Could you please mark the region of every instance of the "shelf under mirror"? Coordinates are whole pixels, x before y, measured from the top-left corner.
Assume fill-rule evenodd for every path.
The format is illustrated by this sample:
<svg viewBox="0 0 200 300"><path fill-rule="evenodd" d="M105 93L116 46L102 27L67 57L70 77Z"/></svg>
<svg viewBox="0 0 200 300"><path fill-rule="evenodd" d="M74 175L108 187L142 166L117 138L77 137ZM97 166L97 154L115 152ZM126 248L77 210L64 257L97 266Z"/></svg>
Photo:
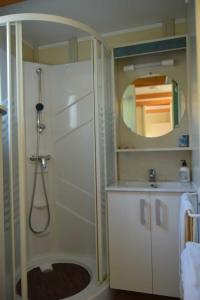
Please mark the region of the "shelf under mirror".
<svg viewBox="0 0 200 300"><path fill-rule="evenodd" d="M192 151L192 148L188 147L176 147L172 148L148 148L142 149L136 148L122 149L124 148L118 149L116 149L117 154L118 153L131 152L153 152L170 151Z"/></svg>

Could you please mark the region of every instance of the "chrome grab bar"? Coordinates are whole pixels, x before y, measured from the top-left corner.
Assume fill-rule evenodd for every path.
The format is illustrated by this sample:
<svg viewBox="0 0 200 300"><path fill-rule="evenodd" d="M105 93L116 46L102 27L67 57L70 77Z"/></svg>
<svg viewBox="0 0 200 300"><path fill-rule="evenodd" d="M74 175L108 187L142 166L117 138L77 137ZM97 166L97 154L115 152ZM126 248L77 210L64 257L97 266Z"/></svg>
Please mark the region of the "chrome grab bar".
<svg viewBox="0 0 200 300"><path fill-rule="evenodd" d="M187 209L185 213L185 242L191 241L195 241L196 223L198 221L194 221L199 218L200 218L200 214L193 213L191 209ZM189 195L196 196L198 197L198 193L189 193Z"/></svg>
<svg viewBox="0 0 200 300"><path fill-rule="evenodd" d="M200 214L196 214L192 213L192 211L191 210L187 210L187 215L192 218L200 218Z"/></svg>

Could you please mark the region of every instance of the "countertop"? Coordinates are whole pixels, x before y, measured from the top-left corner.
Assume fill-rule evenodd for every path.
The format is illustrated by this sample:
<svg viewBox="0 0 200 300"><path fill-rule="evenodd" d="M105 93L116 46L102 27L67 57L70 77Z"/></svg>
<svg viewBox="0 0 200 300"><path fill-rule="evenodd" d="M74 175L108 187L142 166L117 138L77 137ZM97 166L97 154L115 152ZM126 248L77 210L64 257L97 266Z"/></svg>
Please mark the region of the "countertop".
<svg viewBox="0 0 200 300"><path fill-rule="evenodd" d="M123 181L119 181L111 185L106 188L106 191L118 191L129 192L134 191L147 192L145 191L152 192L173 192L182 193L186 192L191 193L195 193L196 189L193 183L189 183L171 182L149 182Z"/></svg>

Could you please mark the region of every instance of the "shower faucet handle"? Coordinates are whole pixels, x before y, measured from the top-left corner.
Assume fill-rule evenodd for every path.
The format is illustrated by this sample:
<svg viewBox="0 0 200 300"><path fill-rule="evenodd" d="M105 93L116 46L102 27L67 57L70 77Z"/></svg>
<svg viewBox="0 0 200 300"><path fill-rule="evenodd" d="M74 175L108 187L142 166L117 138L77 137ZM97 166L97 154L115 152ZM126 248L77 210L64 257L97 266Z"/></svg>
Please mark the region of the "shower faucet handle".
<svg viewBox="0 0 200 300"><path fill-rule="evenodd" d="M50 160L51 159L51 155L43 155L35 156L37 155L32 155L30 158L31 161L41 161L45 159L46 160Z"/></svg>

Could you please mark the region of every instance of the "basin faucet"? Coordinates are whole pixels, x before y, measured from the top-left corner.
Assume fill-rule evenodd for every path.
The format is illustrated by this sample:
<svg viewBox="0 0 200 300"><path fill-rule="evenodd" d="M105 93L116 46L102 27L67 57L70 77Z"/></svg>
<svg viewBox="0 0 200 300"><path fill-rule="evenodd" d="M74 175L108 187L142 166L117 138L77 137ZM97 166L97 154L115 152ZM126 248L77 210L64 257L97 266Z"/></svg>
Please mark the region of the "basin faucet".
<svg viewBox="0 0 200 300"><path fill-rule="evenodd" d="M156 173L155 169L152 169L152 168L148 170L149 183L150 182L155 182L156 180Z"/></svg>

